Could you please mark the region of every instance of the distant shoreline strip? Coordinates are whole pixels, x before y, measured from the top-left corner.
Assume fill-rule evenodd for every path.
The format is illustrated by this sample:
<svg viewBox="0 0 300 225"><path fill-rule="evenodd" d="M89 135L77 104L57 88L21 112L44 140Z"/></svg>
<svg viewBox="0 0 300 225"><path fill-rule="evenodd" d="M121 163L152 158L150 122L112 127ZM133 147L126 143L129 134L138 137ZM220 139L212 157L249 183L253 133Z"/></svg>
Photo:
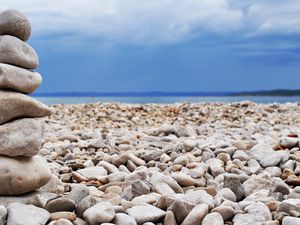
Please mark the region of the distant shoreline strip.
<svg viewBox="0 0 300 225"><path fill-rule="evenodd" d="M35 93L31 96L38 97L217 97L250 96L281 96L283 97L300 96L300 90L272 90L268 91L256 91L234 92L109 92L105 93L97 92L64 92L42 93Z"/></svg>

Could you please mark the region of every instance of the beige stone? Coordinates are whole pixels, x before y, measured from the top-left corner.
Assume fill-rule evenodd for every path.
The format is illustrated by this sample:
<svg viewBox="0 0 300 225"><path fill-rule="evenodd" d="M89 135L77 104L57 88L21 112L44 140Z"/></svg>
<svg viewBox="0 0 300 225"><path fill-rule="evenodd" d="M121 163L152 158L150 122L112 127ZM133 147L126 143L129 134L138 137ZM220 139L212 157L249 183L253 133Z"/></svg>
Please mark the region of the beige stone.
<svg viewBox="0 0 300 225"><path fill-rule="evenodd" d="M104 201L104 202L99 203L86 210L83 215L83 216L88 223L92 225L97 225L103 223L109 222L113 220L115 216L115 211L114 211L111 203L107 202Z"/></svg>
<svg viewBox="0 0 300 225"><path fill-rule="evenodd" d="M172 211L168 211L167 210L166 215L164 219L164 225L177 225L176 219L174 213Z"/></svg>
<svg viewBox="0 0 300 225"><path fill-rule="evenodd" d="M53 221L53 220L66 219L70 221L74 221L76 218L76 217L75 213L71 212L61 211L59 212L55 212L50 214L50 220Z"/></svg>
<svg viewBox="0 0 300 225"><path fill-rule="evenodd" d="M49 107L30 97L19 93L7 91L0 91L0 125L5 123L13 119L23 117L42 117L46 116L50 114L50 110Z"/></svg>
<svg viewBox="0 0 300 225"><path fill-rule="evenodd" d="M40 85L42 81L42 78L40 74L36 72L32 72L32 71L15 66L7 64L0 63L0 88L5 89L11 90L28 94L31 93L37 89Z"/></svg>
<svg viewBox="0 0 300 225"><path fill-rule="evenodd" d="M213 225L211 224L218 225L224 225L224 222L222 216L220 214L215 212L216 213L211 213L205 216L202 222L202 225Z"/></svg>
<svg viewBox="0 0 300 225"><path fill-rule="evenodd" d="M17 195L29 192L35 190L44 185L48 182L51 177L51 172L47 165L45 161L41 156L27 157L9 158L11 157L0 156L0 178L1 182L0 189L0 195Z"/></svg>
<svg viewBox="0 0 300 225"><path fill-rule="evenodd" d="M138 224L142 224L148 222L155 222L163 218L164 218L166 213L162 210L158 208L151 205L141 205L139 206L135 206L126 210L126 213L130 216L134 218L137 223Z"/></svg>
<svg viewBox="0 0 300 225"><path fill-rule="evenodd" d="M208 213L208 206L205 204L200 204L196 206L191 210L191 211L186 217L182 223L180 224L183 225L201 225L202 221L204 218Z"/></svg>
<svg viewBox="0 0 300 225"><path fill-rule="evenodd" d="M11 9L3 11L0 15L0 35L11 35L16 37L24 41L28 40L31 34L31 25L27 17L17 10Z"/></svg>
<svg viewBox="0 0 300 225"><path fill-rule="evenodd" d="M136 221L131 217L126 214L122 213L117 213L113 221L114 224L119 225L137 225Z"/></svg>
<svg viewBox="0 0 300 225"><path fill-rule="evenodd" d="M21 156L33 156L37 154L40 149L42 142L42 138L44 125L42 119L20 119L0 126L0 154L12 157Z"/></svg>
<svg viewBox="0 0 300 225"><path fill-rule="evenodd" d="M33 48L26 43L15 37L8 35L2 35L4 36L0 36L0 63L12 64L13 65L29 69L33 69L37 68L39 64L39 60L37 55Z"/></svg>
<svg viewBox="0 0 300 225"><path fill-rule="evenodd" d="M8 210L7 225L29 225L44 224L48 221L49 217L49 213L45 210L41 208L31 205L27 205L19 203L13 203L9 205Z"/></svg>

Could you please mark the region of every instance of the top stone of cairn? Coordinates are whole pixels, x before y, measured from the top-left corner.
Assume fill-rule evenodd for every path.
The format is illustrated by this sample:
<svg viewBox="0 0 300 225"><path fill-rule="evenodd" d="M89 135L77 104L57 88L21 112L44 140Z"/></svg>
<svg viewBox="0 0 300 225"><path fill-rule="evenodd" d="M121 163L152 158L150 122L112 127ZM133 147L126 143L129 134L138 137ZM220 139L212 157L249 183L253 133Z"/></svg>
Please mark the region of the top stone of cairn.
<svg viewBox="0 0 300 225"><path fill-rule="evenodd" d="M1 13L0 14L0 35L9 35L14 36L22 40L23 41L27 41L29 38L31 34L31 25L27 17L20 12L16 10L12 9L8 9L10 10L6 10Z"/></svg>

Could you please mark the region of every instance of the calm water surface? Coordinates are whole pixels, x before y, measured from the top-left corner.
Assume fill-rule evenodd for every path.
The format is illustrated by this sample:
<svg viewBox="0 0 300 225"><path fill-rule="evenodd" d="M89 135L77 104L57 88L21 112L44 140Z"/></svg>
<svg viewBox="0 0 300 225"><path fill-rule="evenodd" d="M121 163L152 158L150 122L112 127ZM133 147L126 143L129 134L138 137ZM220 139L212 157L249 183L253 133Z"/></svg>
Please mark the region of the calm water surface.
<svg viewBox="0 0 300 225"><path fill-rule="evenodd" d="M288 97L277 97L255 96L239 96L237 97L58 97L38 97L37 99L46 104L61 104L59 103L68 104L95 103L96 102L109 102L132 103L136 104L157 103L168 104L172 103L185 102L197 103L206 102L223 102L227 103L241 101L252 101L258 103L272 103L276 102L279 103L296 102L300 102L300 96Z"/></svg>

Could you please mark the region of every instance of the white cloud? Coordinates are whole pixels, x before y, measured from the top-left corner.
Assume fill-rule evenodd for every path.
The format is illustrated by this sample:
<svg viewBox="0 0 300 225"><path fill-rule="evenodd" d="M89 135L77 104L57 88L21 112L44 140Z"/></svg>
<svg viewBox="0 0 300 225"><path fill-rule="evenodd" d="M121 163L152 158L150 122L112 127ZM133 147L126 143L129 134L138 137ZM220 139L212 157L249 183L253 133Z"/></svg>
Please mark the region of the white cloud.
<svg viewBox="0 0 300 225"><path fill-rule="evenodd" d="M59 34L69 34L67 40L81 38L97 38L109 43L131 42L136 43L163 43L175 42L187 38L204 34L208 32L219 34L226 34L236 32L242 35L259 35L267 33L286 32L300 32L300 3L294 0L277 1L257 0L250 1L228 0L48 0L0 0L0 10L8 8L16 8L28 15L33 23L34 37L40 37L44 35Z"/></svg>
<svg viewBox="0 0 300 225"><path fill-rule="evenodd" d="M231 8L227 0L121 0L53 0L49 1L33 0L0 0L0 9L9 8L15 8L20 10L29 16L32 22L35 33L39 35L60 32L58 33L70 32L76 35L88 37L99 37L109 41L159 42L170 42L179 40L184 37L200 30L206 30L216 32L228 32L236 30L242 25L243 15L240 10Z"/></svg>
<svg viewBox="0 0 300 225"><path fill-rule="evenodd" d="M248 23L249 21L249 27L253 29L249 31L251 35L277 34L291 34L300 33L300 2L293 0L288 0L286 1L280 1L282 2L275 1L274 3L265 1L260 1L262 2L252 4L249 8L247 15Z"/></svg>

